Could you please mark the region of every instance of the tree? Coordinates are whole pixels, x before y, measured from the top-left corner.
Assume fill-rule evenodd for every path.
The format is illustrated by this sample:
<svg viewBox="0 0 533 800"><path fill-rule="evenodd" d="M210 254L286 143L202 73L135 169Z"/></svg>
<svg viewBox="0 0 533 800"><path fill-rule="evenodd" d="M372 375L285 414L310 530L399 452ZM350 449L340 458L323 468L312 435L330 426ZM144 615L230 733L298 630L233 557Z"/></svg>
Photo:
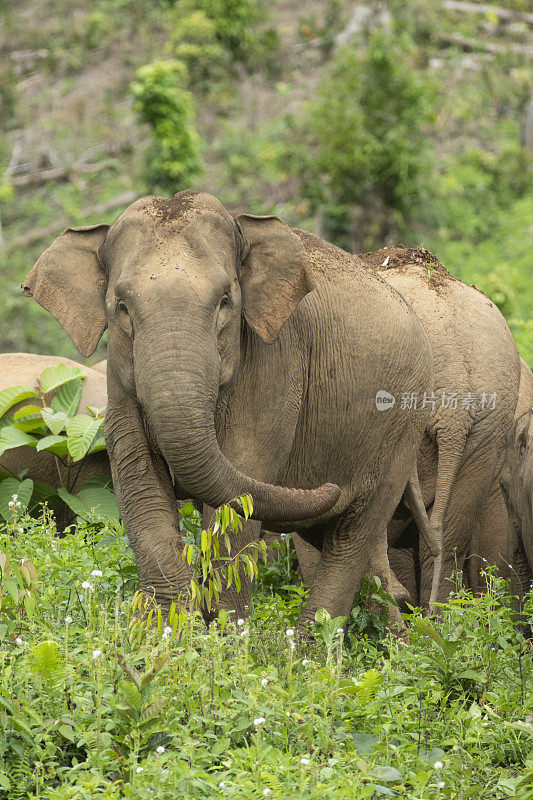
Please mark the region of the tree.
<svg viewBox="0 0 533 800"><path fill-rule="evenodd" d="M192 96L183 86L186 80L187 72L183 63L177 60L155 61L139 69L136 74L136 81L130 86L135 99L135 107L142 121L151 126L153 139L147 150L146 159L145 178L151 191L158 190L171 194L190 187L202 172L200 152L200 138L196 130Z"/></svg>
<svg viewBox="0 0 533 800"><path fill-rule="evenodd" d="M353 249L383 244L392 233L397 233L412 216L425 191L425 178L430 167L429 142L425 129L432 116L429 84L411 65L412 42L408 36L397 37L382 31L370 34L366 48L344 47L337 52L304 121L303 132L304 148L299 141L297 161L304 192L316 209L321 208L325 233L343 246Z"/></svg>

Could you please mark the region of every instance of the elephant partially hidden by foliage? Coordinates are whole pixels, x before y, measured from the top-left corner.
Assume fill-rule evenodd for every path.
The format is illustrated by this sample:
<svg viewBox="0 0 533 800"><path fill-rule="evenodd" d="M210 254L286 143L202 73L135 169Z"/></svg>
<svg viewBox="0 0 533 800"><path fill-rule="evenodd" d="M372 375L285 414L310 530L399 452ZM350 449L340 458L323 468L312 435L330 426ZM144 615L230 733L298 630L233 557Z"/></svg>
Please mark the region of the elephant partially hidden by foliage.
<svg viewBox="0 0 533 800"><path fill-rule="evenodd" d="M430 413L426 409L407 411L397 404L380 411L376 394L430 393L434 385L433 358L427 336L414 311L386 281L342 251L308 233L292 230L277 217L231 216L216 198L198 191L184 191L172 199L149 197L135 202L114 223L66 230L42 256L24 282L24 290L57 318L84 357L94 352L106 325L109 329L107 442L119 507L137 560L141 587L153 591L165 607L188 585L190 576L177 547L178 523L174 487L214 507L246 492L253 495L255 515L268 529L298 531L305 539L321 546L321 558L299 626L313 620L317 608L324 607L333 615L348 615L358 583L365 572L380 574L388 587L387 525L405 490Z"/></svg>
<svg viewBox="0 0 533 800"><path fill-rule="evenodd" d="M89 479L97 475L110 476L109 460L105 451L86 456L80 464L76 464L68 475L67 467L51 453L44 450L39 452L33 447L24 446L8 450L0 457L0 472L5 471L17 476L25 469L27 477L56 488L66 487L73 492L79 491ZM16 385L35 386L41 374L46 368L64 364L70 367L79 367L85 374L79 407L82 412L87 406L102 408L106 406L107 400L106 379L102 374L66 358L23 353L0 354L0 391ZM61 530L72 521L74 515L62 504L55 509L58 529ZM25 400L10 408L11 413L29 402Z"/></svg>

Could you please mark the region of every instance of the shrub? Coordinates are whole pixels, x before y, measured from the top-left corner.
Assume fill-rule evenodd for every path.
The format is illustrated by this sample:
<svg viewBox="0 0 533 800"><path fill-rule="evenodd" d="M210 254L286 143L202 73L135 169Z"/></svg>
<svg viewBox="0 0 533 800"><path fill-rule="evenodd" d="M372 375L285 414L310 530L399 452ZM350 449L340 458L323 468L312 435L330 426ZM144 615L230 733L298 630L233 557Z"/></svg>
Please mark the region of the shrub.
<svg viewBox="0 0 533 800"><path fill-rule="evenodd" d="M104 476L93 476L77 494L71 494L80 472L72 467L87 456L106 449L103 432L104 409L87 408L87 413L78 413L85 373L78 368L60 364L44 369L35 387L18 385L0 391L0 457L7 451L21 447L32 447L38 452L48 451L66 469L64 485L58 488L26 477L26 469L18 476L6 470L0 471L0 516L11 525L16 525L18 519L28 511L34 511L40 503L61 501L84 519L95 518L93 508L97 509L96 518L118 518L118 510L113 492L107 485L111 482ZM6 413L16 405L27 400L32 401L10 414ZM46 402L51 396L50 405Z"/></svg>
<svg viewBox="0 0 533 800"><path fill-rule="evenodd" d="M153 139L147 150L145 178L151 191L158 190L171 194L192 186L202 171L200 156L200 139L194 126L194 114L192 97L185 87L187 71L182 61L174 60L156 61L139 69L136 73L136 81L130 86L135 99L135 107L142 121L151 126Z"/></svg>
<svg viewBox="0 0 533 800"><path fill-rule="evenodd" d="M378 221L377 235L364 244L381 246L388 233L411 219L425 192L425 181L429 167L429 142L425 129L431 118L430 88L426 79L414 70L411 63L412 43L408 37L397 37L380 31L370 35L367 48L344 47L337 52L300 129L297 153L292 149L293 165L300 174L303 192L314 204L315 208L323 207L327 227L331 211L332 237L345 247L349 244L339 231L349 225L355 205L363 212L360 225L364 229L371 219Z"/></svg>

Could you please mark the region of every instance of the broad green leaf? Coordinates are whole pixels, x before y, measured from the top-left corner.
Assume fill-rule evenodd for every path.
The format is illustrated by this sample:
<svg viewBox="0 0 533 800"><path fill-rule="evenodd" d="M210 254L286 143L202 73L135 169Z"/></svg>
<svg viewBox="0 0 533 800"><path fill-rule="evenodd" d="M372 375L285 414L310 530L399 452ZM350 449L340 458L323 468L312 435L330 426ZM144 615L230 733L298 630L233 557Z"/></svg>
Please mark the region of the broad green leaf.
<svg viewBox="0 0 533 800"><path fill-rule="evenodd" d="M373 735L355 731L352 735L354 745L358 752L367 755L369 755L377 744L379 739Z"/></svg>
<svg viewBox="0 0 533 800"><path fill-rule="evenodd" d="M23 446L29 446L36 447L38 440L24 432L12 427L5 427L0 430L0 456L8 450L17 448Z"/></svg>
<svg viewBox="0 0 533 800"><path fill-rule="evenodd" d="M24 598L24 607L28 617L32 618L35 612L36 608L36 601L32 595L27 594Z"/></svg>
<svg viewBox="0 0 533 800"><path fill-rule="evenodd" d="M0 515L7 521L13 521L14 510L19 513L26 510L29 506L33 491L33 480L27 479L20 481L15 478L10 477L3 480L0 484ZM10 502L21 502L20 507L16 508L8 506ZM13 495L17 495L17 499L13 501Z"/></svg>
<svg viewBox="0 0 533 800"><path fill-rule="evenodd" d="M51 401L51 407L53 411L65 413L69 417L73 417L78 410L79 404L81 398L83 386L83 381L79 377L61 386L59 390Z"/></svg>
<svg viewBox="0 0 533 800"><path fill-rule="evenodd" d="M102 420L94 419L84 414L77 414L69 423L66 429L68 451L75 462L82 459L87 453L98 431L102 424Z"/></svg>
<svg viewBox="0 0 533 800"><path fill-rule="evenodd" d="M28 386L16 385L18 386L9 387L1 391L0 392L0 417L2 417L12 406L21 401L33 397L38 397L36 390Z"/></svg>
<svg viewBox="0 0 533 800"><path fill-rule="evenodd" d="M94 518L104 521L108 519L119 519L119 512L114 493L108 489L101 487L85 487L80 492L75 495L68 492L62 487L57 490L58 494L61 498L74 512L77 515L88 521Z"/></svg>
<svg viewBox="0 0 533 800"><path fill-rule="evenodd" d="M91 454L97 452L103 451L107 449L105 440L104 431L101 427L97 432L97 433L89 449L87 454Z"/></svg>
<svg viewBox="0 0 533 800"><path fill-rule="evenodd" d="M70 367L65 364L57 364L59 365L49 367L44 370L41 375L40 380L41 391L46 394L70 381L85 377L87 373L76 367Z"/></svg>
<svg viewBox="0 0 533 800"><path fill-rule="evenodd" d="M56 436L64 430L69 421L69 418L66 413L62 411L54 412L52 408L46 407L42 409L41 414L42 418L52 433L52 434Z"/></svg>
<svg viewBox="0 0 533 800"><path fill-rule="evenodd" d="M45 429L41 414L42 408L36 405L27 405L17 410L13 417L13 424L16 428L25 432L35 431L41 428Z"/></svg>
<svg viewBox="0 0 533 800"><path fill-rule="evenodd" d="M35 449L39 452L45 450L54 454L60 457L64 457L68 454L67 439L65 436L59 435L54 436L48 436L40 439Z"/></svg>
<svg viewBox="0 0 533 800"><path fill-rule="evenodd" d="M388 781L402 782L403 778L400 772L396 768L389 766L377 766L372 770L378 779L383 781L390 782Z"/></svg>
<svg viewBox="0 0 533 800"><path fill-rule="evenodd" d="M135 684L129 680L124 680L119 682L119 687L124 696L127 703L132 709L138 713L140 713L142 706L142 700L141 693Z"/></svg>

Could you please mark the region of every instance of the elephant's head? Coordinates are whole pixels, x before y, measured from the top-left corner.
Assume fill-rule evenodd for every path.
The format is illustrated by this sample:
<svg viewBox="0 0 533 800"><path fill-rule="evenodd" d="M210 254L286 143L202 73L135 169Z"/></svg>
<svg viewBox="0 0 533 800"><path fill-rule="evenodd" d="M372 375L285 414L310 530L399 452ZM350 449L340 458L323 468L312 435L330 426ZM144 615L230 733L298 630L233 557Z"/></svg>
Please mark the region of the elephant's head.
<svg viewBox="0 0 533 800"><path fill-rule="evenodd" d="M531 569L533 569L533 408L518 418L508 432L506 439L506 459L500 481L510 515L521 532L523 545Z"/></svg>
<svg viewBox="0 0 533 800"><path fill-rule="evenodd" d="M247 491L254 495L255 517L274 522L316 517L330 509L339 497L339 488L328 483L316 490L289 489L258 482L237 471L220 452L215 435L215 412L218 395L230 386L238 371L241 354L241 326L248 325L263 342L274 343L283 324L313 286L307 270L306 257L300 238L277 217L232 216L214 196L198 191L183 191L172 199L148 196L135 202L112 224L66 229L42 255L23 283L24 294L31 296L60 322L82 355L92 355L105 329L109 327L109 400L126 391L140 405L151 442L160 451L179 484L193 496L215 506Z"/></svg>

